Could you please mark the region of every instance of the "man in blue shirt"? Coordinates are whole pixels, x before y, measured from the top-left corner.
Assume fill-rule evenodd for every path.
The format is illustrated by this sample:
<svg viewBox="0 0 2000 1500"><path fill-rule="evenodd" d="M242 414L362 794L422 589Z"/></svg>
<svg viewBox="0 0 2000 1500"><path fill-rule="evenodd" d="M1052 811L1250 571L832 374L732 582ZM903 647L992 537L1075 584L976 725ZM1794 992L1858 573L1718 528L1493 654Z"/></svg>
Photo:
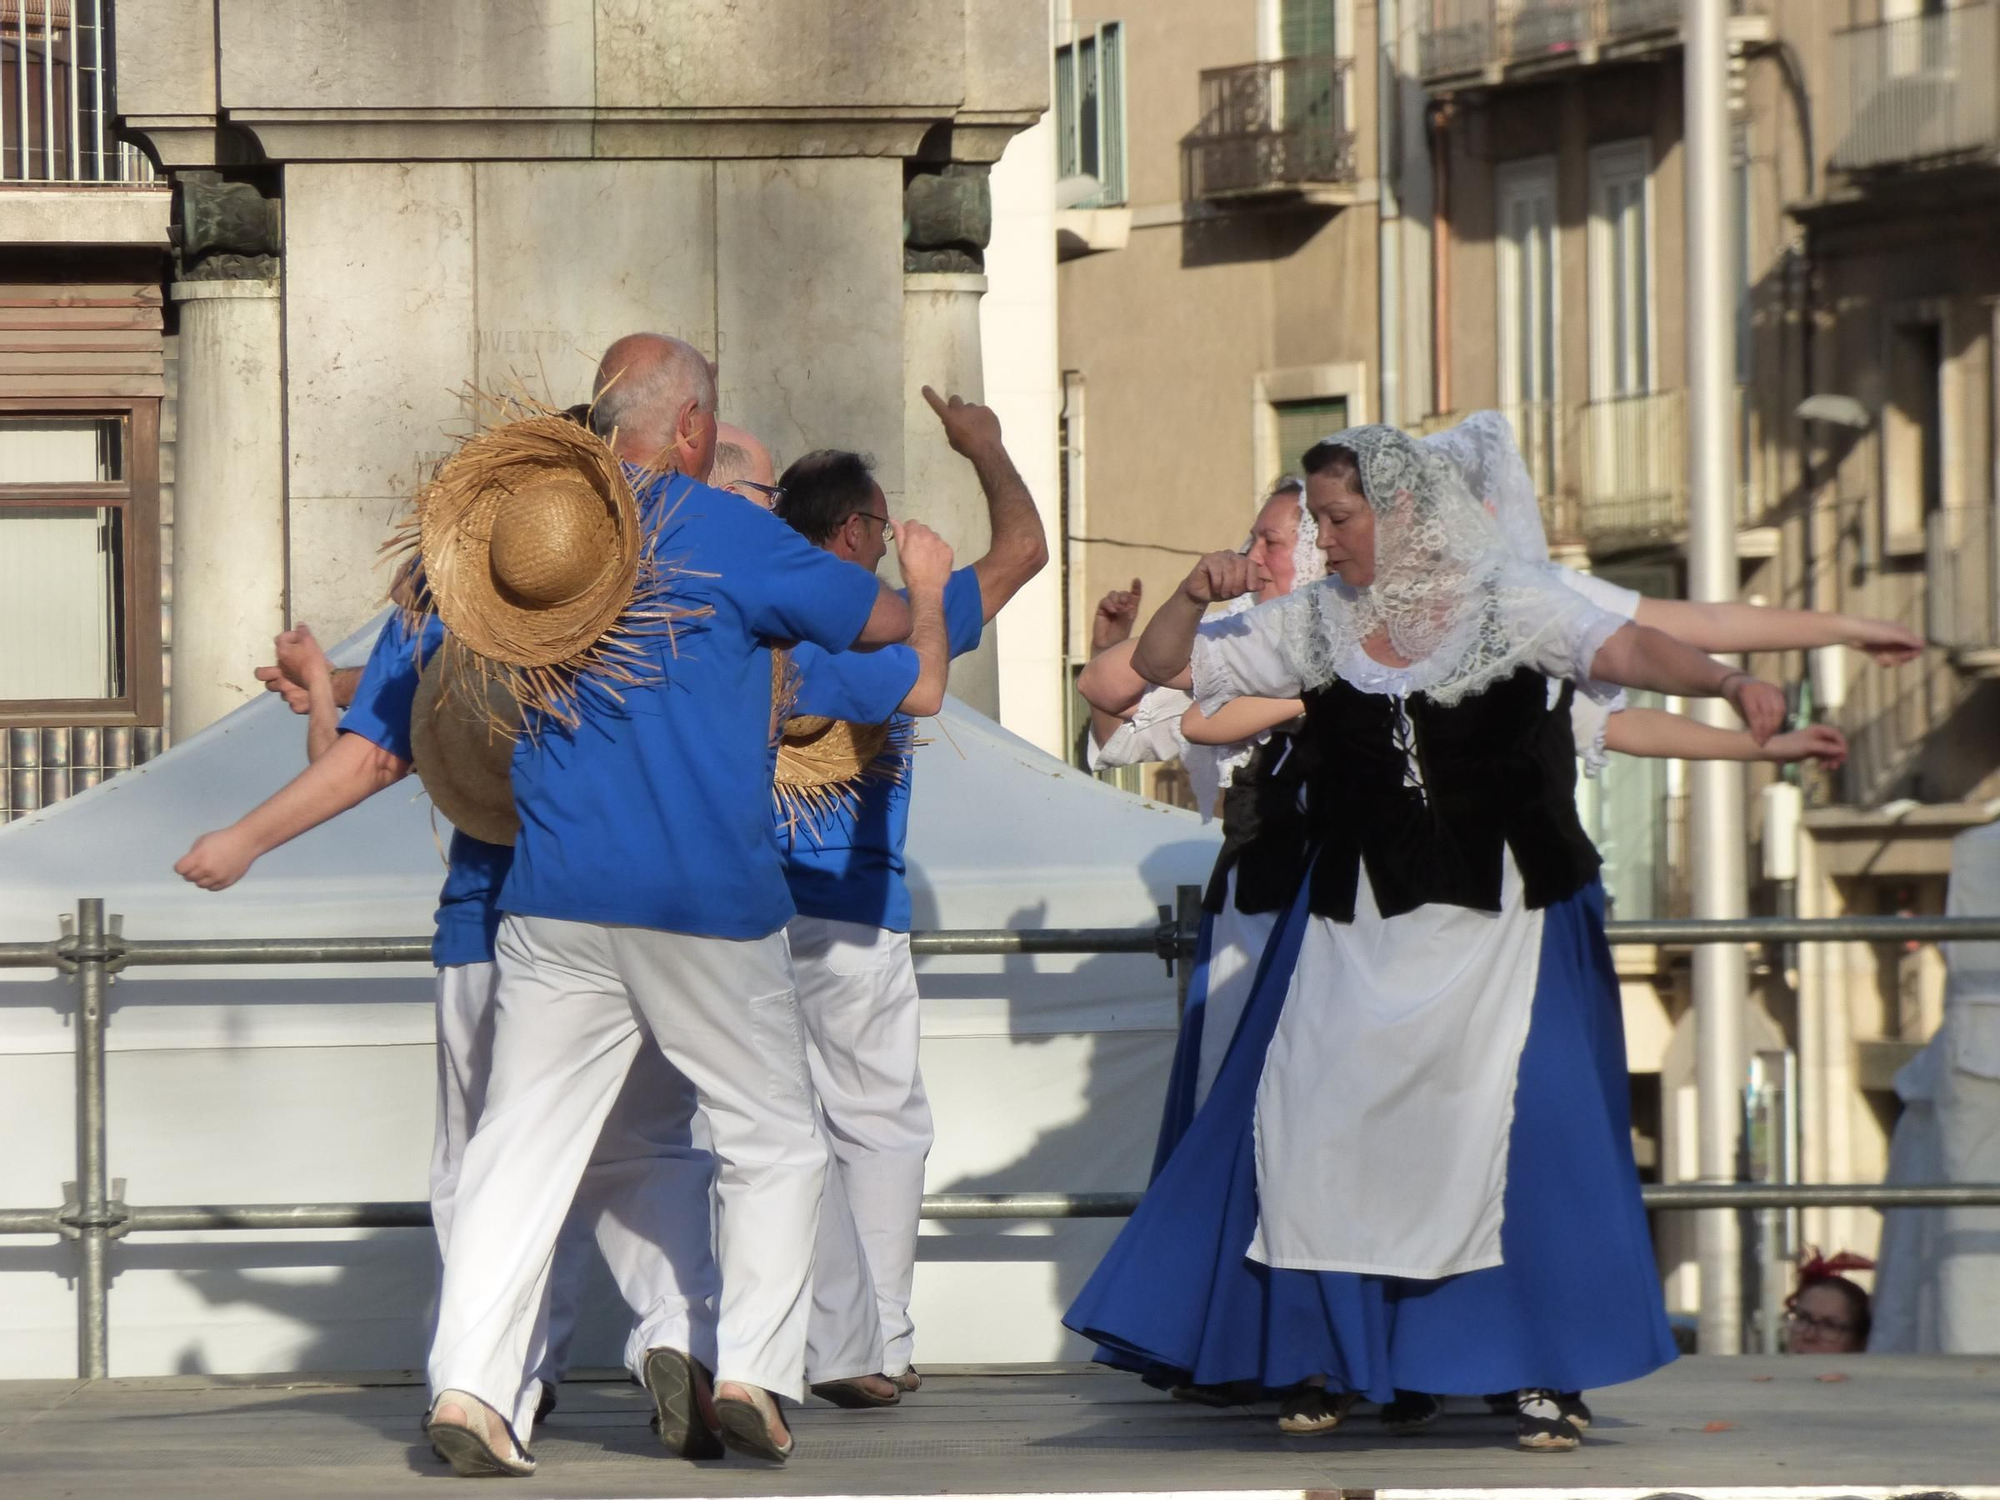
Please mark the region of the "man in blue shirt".
<svg viewBox="0 0 2000 1500"><path fill-rule="evenodd" d="M708 1202L713 1160L692 1141L693 1091L656 1051L642 1050L603 1129L566 1221L551 1277L546 1329L532 1344L526 1364L538 1419L547 1415L575 1325L585 1249L593 1233L636 1320L627 1348L628 1366L643 1382L649 1349L671 1348L714 1361L715 1268L708 1241ZM404 777L413 766L411 713L422 668L446 637L441 622L431 616L414 640L402 617L389 619L358 676L337 676L305 626L279 636L271 677L298 689L298 707L310 714L309 769L237 823L201 838L176 869L204 889L221 889L241 878L255 859ZM490 1060L499 893L514 852L454 829L431 949L436 968L437 1108L430 1176L432 1215L441 1254L449 1254L460 1159L482 1109Z"/></svg>
<svg viewBox="0 0 2000 1500"><path fill-rule="evenodd" d="M532 1472L521 1378L556 1236L599 1129L640 1047L656 1046L693 1085L717 1163L716 1249L721 1273L714 1404L727 1444L775 1460L793 1446L773 1397L802 1398L812 1248L825 1169L783 926L794 911L768 818L774 765L770 642L799 641L834 652L898 641L909 633L909 607L866 572L810 546L774 517L706 485L715 432L713 369L680 342L643 334L613 344L600 367L594 419L629 463L677 468L641 495L641 516L656 556L676 566L672 602L699 612L643 643L653 672L639 685L582 682L575 725L543 719L518 744L512 773L521 829L502 895L494 1053L485 1109L465 1155L429 1376L436 1395L427 1430L461 1474Z"/></svg>
<svg viewBox="0 0 2000 1500"><path fill-rule="evenodd" d="M862 781L851 804L827 816L780 827L787 849L786 873L798 913L788 928L816 1090L827 1122L838 1174L828 1189L845 1191L867 1258L884 1339L882 1378L845 1381L819 1392L846 1405L886 1404L917 1387L910 1306L924 1167L934 1130L918 1063L920 1016L908 934L912 915L904 859L910 789L909 777ZM973 464L988 503L991 541L986 555L948 575L938 605L947 657L977 648L983 627L1048 560L1045 532L1031 496L1004 448L998 418L987 408L924 388L952 447ZM778 513L810 542L872 571L884 557L889 531L883 494L860 455L823 450L800 459L781 477ZM935 711L943 685L921 683L922 650L834 655L801 649L793 654L802 678L795 713L878 723L899 711ZM927 604L912 576L913 647L921 648ZM825 1280L843 1245L823 1235L817 1276ZM815 1347L840 1341L822 1308L812 1332Z"/></svg>

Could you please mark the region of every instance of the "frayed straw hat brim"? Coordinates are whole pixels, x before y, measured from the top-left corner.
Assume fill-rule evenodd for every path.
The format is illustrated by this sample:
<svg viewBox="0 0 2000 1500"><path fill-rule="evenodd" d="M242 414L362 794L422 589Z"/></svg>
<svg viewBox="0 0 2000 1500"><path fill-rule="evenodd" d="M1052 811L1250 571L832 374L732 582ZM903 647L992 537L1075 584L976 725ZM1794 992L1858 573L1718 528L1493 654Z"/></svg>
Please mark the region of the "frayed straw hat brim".
<svg viewBox="0 0 2000 1500"><path fill-rule="evenodd" d="M417 498L425 579L444 626L477 656L501 665L525 668L550 667L576 659L603 638L631 603L639 574L641 545L638 503L621 464L601 438L563 416L533 416L490 428L468 439ZM560 543L591 550L582 585L570 598L540 604L512 592L495 573L493 559L496 524L509 503L535 504L548 493L573 498L580 493L596 501L595 524L564 536Z"/></svg>
<svg viewBox="0 0 2000 1500"><path fill-rule="evenodd" d="M637 496L659 473L628 470L604 439L564 414L523 398L496 399L475 391L472 398L503 418L467 437L424 487L384 551L421 567L421 582L401 602L414 630L433 615L464 650L453 657L483 678L496 676L527 714L530 733L542 715L573 727L580 719L579 683L587 677L615 701L623 688L659 682L663 674L654 636L671 639L675 621L709 612L674 603L668 581L682 570L659 560L645 529L668 518L643 516Z"/></svg>

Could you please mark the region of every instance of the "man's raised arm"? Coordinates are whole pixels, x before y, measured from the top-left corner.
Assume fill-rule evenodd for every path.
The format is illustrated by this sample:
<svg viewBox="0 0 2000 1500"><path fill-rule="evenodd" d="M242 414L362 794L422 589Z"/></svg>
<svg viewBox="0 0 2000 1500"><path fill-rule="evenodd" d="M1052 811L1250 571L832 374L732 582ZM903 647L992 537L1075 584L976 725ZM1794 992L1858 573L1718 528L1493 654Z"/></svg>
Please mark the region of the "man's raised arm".
<svg viewBox="0 0 2000 1500"><path fill-rule="evenodd" d="M952 396L947 400L925 385L922 393L943 424L950 446L973 465L989 507L990 549L972 565L979 581L984 619L990 622L1005 604L1048 563L1049 553L1045 528L1030 492L1005 449L997 416L990 408Z"/></svg>

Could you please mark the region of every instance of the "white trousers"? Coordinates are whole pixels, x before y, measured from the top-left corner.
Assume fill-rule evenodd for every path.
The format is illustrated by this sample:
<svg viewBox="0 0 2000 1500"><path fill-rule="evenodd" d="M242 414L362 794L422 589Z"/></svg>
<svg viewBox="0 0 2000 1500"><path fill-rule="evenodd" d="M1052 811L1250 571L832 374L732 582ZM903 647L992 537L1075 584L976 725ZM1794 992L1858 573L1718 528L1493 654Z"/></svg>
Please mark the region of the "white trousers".
<svg viewBox="0 0 2000 1500"><path fill-rule="evenodd" d="M693 1089L654 1048L640 1050L602 1130L559 1234L549 1275L544 1321L530 1345L524 1398L532 1404L535 1383L560 1380L577 1316L586 1261L595 1242L635 1317L625 1358L636 1377L642 1374L645 1351L662 1345L687 1351L714 1365L716 1272L710 1244L708 1208L714 1161L692 1141ZM431 1201L440 1254L449 1256L463 1154L485 1106L492 1061L499 968L491 962L442 967L437 974L437 1117L431 1166Z"/></svg>
<svg viewBox="0 0 2000 1500"><path fill-rule="evenodd" d="M429 1371L431 1388L461 1388L514 1418L517 1436L530 1432L532 1389L524 1376L558 1233L598 1142L641 1049L656 1047L691 1086L715 1157L720 1288L714 1365L716 1377L802 1398L809 1280L827 1153L815 1125L801 1026L782 932L748 942L509 915L500 931L492 1067L484 1110L464 1153ZM628 1229L641 1255L664 1230L659 1158L650 1148L614 1162L603 1211Z"/></svg>
<svg viewBox="0 0 2000 1500"><path fill-rule="evenodd" d="M831 1145L837 1183L849 1206L865 1257L883 1341L880 1371L897 1376L912 1364L914 1330L909 1311L926 1159L935 1132L919 1068L920 1010L907 934L862 924L798 916L788 925L802 1014L809 1037L811 1070ZM838 1329L866 1322L849 1300L843 1313L841 1288L856 1280L847 1264L853 1253L833 1223L823 1224L816 1273L814 1347L839 1341Z"/></svg>

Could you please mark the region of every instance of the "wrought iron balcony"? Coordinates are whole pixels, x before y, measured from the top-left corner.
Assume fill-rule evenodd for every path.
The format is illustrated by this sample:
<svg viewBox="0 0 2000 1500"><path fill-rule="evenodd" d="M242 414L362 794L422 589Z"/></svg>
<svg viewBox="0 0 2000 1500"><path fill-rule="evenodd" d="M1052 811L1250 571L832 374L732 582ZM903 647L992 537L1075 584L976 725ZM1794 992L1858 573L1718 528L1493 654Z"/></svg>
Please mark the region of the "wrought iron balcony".
<svg viewBox="0 0 2000 1500"><path fill-rule="evenodd" d="M1687 508L1685 403L1681 391L1671 391L1618 397L1586 403L1583 409L1583 453L1580 513L1585 541L1595 545L1669 540L1686 527Z"/></svg>
<svg viewBox="0 0 2000 1500"><path fill-rule="evenodd" d="M1498 82L1509 71L1539 72L1546 67L1585 64L1681 43L1683 0L1417 0L1421 74L1428 83L1447 85L1459 80ZM1732 17L1757 18L1762 9L1752 0L1733 0Z"/></svg>
<svg viewBox="0 0 2000 1500"><path fill-rule="evenodd" d="M1996 508L1992 502L1980 505L1944 508L1927 517L1926 636L1949 650L1960 669L1977 676L2000 675L2000 526L1996 526Z"/></svg>
<svg viewBox="0 0 2000 1500"><path fill-rule="evenodd" d="M1281 59L1201 72L1201 121L1183 141L1184 191L1189 200L1231 199L1267 195L1290 195L1339 202L1358 180L1354 133L1350 123L1352 59L1326 56Z"/></svg>
<svg viewBox="0 0 2000 1500"><path fill-rule="evenodd" d="M1836 172L1863 173L1923 163L1941 163L2000 154L2000 11L1988 0L1976 0L1938 13L1849 29L1833 36L1830 137L1836 143L1830 164Z"/></svg>

